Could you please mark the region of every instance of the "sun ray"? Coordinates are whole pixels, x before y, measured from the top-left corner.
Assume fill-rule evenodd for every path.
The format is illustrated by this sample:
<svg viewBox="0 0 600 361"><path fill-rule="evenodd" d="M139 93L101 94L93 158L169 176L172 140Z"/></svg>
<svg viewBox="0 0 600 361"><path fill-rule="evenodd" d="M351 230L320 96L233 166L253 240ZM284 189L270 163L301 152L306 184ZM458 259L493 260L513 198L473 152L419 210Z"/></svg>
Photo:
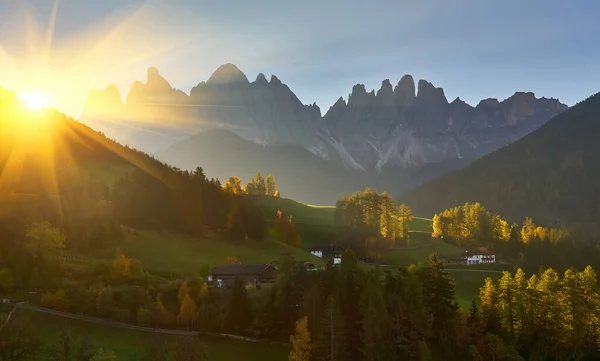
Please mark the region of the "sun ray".
<svg viewBox="0 0 600 361"><path fill-rule="evenodd" d="M50 57L54 35L55 29L56 19L58 11L58 6L59 0L54 0L53 6L48 23L46 34L45 42L42 49L43 49L42 58L46 62Z"/></svg>

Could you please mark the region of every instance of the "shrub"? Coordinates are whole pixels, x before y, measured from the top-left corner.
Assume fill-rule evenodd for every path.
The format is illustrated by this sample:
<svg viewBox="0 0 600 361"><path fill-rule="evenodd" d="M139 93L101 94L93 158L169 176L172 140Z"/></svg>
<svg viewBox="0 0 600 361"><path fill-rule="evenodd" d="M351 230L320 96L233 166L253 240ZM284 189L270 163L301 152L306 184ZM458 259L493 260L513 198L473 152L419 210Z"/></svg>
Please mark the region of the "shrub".
<svg viewBox="0 0 600 361"><path fill-rule="evenodd" d="M41 302L44 307L46 307L62 311L69 311L69 303L68 303L65 291L61 290L57 290L56 292L51 292L49 291L43 294L41 298Z"/></svg>

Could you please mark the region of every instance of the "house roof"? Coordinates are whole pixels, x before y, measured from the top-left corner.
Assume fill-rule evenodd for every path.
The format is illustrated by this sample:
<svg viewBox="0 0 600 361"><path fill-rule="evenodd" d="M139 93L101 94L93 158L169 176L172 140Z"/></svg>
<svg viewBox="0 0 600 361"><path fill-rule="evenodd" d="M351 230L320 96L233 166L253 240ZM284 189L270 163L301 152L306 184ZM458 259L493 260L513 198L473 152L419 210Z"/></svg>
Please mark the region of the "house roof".
<svg viewBox="0 0 600 361"><path fill-rule="evenodd" d="M271 265L267 264L233 264L229 265L225 265L214 267L211 272L212 275L239 275L256 274L260 274L269 268L275 268Z"/></svg>
<svg viewBox="0 0 600 361"><path fill-rule="evenodd" d="M467 251L467 254L470 255L494 255L494 252L488 248L486 247L479 247L477 248L471 249Z"/></svg>
<svg viewBox="0 0 600 361"><path fill-rule="evenodd" d="M331 244L329 245L321 246L310 248L309 251L315 251L334 252L338 252L340 253L344 251L344 249L343 247L338 245Z"/></svg>

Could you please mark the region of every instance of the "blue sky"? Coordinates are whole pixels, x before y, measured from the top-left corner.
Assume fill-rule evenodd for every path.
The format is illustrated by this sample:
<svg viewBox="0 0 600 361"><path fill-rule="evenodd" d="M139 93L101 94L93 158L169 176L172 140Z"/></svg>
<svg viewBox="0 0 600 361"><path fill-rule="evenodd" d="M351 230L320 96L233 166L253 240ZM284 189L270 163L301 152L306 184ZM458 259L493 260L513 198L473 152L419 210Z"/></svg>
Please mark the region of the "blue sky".
<svg viewBox="0 0 600 361"><path fill-rule="evenodd" d="M222 0L107 1L61 0L58 4L52 47L53 53L77 36L91 32L90 43L101 40L113 28L136 14L128 28L117 35L141 48L147 43L147 51L138 58L128 56L126 65L115 48L110 61L103 61L89 87L102 87L115 82L124 93L135 79L145 80L146 68L155 65L172 85L187 92L200 81L206 80L219 64L233 62L253 80L259 72L278 75L305 103L317 102L324 113L339 96L346 98L354 83L364 83L368 89L378 89L383 79L389 78L394 85L406 72L443 88L449 101L458 96L473 105L483 98L493 97L503 99L518 91L533 91L538 96L553 97L571 105L600 90L600 1L513 0L495 1L472 0L368 1L309 0L292 2L277 0L232 1ZM55 0L3 0L0 4L0 44L5 52L17 58L23 54L24 35L20 31L22 14L29 13L43 29L48 23ZM120 43L125 53L129 47ZM4 83L0 71L0 87Z"/></svg>

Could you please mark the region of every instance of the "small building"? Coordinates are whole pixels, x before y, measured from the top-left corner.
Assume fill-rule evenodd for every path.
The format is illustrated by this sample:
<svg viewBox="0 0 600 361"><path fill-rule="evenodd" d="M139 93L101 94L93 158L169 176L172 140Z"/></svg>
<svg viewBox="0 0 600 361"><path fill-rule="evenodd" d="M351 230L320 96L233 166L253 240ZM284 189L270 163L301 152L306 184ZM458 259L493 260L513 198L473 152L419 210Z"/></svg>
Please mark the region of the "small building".
<svg viewBox="0 0 600 361"><path fill-rule="evenodd" d="M267 264L233 264L229 265L226 265L214 267L211 272L207 277L207 281L219 287L232 287L237 279L241 280L244 284L251 283L254 285L258 285L262 283L273 283L277 276L277 270L273 265Z"/></svg>
<svg viewBox="0 0 600 361"><path fill-rule="evenodd" d="M465 256L463 256L463 263L468 265L481 264L490 264L496 262L495 255L493 251L486 247L479 247L471 250L467 250Z"/></svg>
<svg viewBox="0 0 600 361"><path fill-rule="evenodd" d="M320 247L314 247L309 250L311 254L317 257L324 259L332 260L333 264L340 264L341 260L342 254L344 250L341 246L337 245L329 244L331 245Z"/></svg>

